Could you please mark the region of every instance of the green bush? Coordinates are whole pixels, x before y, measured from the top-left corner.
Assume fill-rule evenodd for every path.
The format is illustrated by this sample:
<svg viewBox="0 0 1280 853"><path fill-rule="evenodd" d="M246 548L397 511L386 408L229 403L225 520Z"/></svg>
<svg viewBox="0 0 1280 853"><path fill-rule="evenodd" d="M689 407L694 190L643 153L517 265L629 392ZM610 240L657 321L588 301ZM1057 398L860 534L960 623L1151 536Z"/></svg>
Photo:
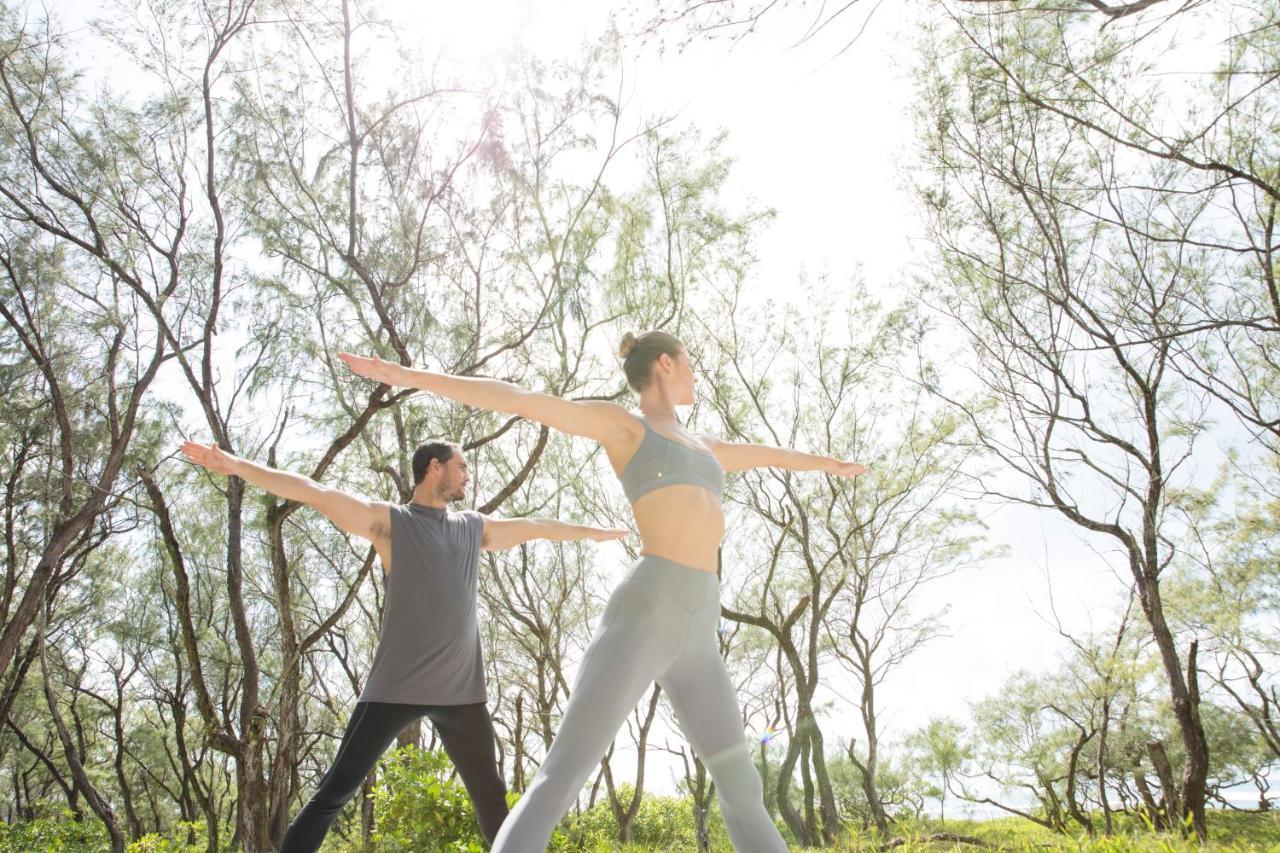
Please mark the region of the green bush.
<svg viewBox="0 0 1280 853"><path fill-rule="evenodd" d="M409 745L389 753L382 761L378 781L373 791L375 829L372 838L375 848L382 851L418 851L423 850L484 851L484 842L467 793L461 781L449 778L454 768L443 752L424 750Z"/></svg>
<svg viewBox="0 0 1280 853"><path fill-rule="evenodd" d="M697 850L696 836L691 799L687 798L646 794L633 821L631 843L636 849L655 850ZM618 824L607 800L600 800L590 809L570 818L553 844L556 850L613 850L618 848ZM709 829L713 846L717 849L731 849L725 828L717 810L713 807L709 822ZM629 800L633 788L625 784L618 788L621 800Z"/></svg>
<svg viewBox="0 0 1280 853"><path fill-rule="evenodd" d="M101 822L91 815L87 815L83 820L77 821L71 811L64 806L44 808L35 820L11 824L0 822L0 853L93 853L110 848L110 838Z"/></svg>
<svg viewBox="0 0 1280 853"><path fill-rule="evenodd" d="M179 822L169 832L147 834L129 844L126 853L204 853L209 843L204 820L195 822Z"/></svg>

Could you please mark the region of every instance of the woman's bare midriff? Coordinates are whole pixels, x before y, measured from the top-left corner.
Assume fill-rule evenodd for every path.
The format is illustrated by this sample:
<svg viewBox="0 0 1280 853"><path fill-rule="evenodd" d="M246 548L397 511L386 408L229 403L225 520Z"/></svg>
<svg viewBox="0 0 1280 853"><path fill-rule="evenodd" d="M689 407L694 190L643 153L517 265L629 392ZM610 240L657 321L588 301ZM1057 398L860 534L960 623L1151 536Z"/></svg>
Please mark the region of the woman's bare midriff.
<svg viewBox="0 0 1280 853"><path fill-rule="evenodd" d="M677 484L656 489L641 496L633 505L633 513L641 540L640 554L658 556L695 569L715 573L718 567L718 551L724 532L724 518L720 500L703 486ZM644 439L644 426L640 417L635 417L628 431L616 440L604 442L604 448L616 475L620 477L625 467ZM666 436L675 442L680 439Z"/></svg>
<svg viewBox="0 0 1280 853"><path fill-rule="evenodd" d="M724 517L719 499L705 488L691 485L671 485L648 493L640 497L632 507L641 541L641 554L659 556L690 567L713 573L717 570L717 554L724 532Z"/></svg>

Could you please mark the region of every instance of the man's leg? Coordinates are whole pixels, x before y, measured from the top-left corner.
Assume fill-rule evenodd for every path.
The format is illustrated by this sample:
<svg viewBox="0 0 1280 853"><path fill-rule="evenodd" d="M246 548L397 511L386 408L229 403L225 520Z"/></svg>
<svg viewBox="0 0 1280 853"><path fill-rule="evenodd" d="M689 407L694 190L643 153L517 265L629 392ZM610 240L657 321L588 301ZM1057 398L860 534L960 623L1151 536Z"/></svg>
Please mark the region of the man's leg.
<svg viewBox="0 0 1280 853"><path fill-rule="evenodd" d="M492 845L502 824L508 813L505 784L499 772L496 757L496 740L491 719L485 702L464 705L432 707L428 713L445 750L455 767L472 801L480 827L487 841Z"/></svg>
<svg viewBox="0 0 1280 853"><path fill-rule="evenodd" d="M331 767L322 779L316 792L290 825L282 844L281 853L311 853L319 848L332 822L340 810L356 793L379 758L404 727L424 714L423 706L373 702L361 702L356 705Z"/></svg>

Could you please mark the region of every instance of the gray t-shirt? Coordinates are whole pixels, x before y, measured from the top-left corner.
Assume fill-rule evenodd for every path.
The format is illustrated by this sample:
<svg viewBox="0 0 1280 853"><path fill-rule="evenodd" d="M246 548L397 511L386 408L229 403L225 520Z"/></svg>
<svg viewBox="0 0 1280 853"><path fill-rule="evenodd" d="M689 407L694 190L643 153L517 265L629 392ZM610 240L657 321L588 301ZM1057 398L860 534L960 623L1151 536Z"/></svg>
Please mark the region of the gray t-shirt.
<svg viewBox="0 0 1280 853"><path fill-rule="evenodd" d="M433 705L460 705L487 701L477 615L477 574L484 517L474 511L449 512L445 509L412 504L390 506L392 570L386 581L386 599L379 641L374 661L359 701Z"/></svg>

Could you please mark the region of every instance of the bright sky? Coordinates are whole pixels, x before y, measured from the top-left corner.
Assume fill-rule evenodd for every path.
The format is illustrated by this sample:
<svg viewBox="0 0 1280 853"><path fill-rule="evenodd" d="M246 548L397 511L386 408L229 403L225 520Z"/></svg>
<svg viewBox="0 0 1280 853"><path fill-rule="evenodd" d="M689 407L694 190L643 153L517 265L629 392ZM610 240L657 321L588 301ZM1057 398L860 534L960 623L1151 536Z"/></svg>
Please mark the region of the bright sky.
<svg viewBox="0 0 1280 853"><path fill-rule="evenodd" d="M912 33L911 4L880 10L858 42L836 57L865 12L833 25L828 34L795 48L791 44L808 29L809 19L781 10L771 14L758 35L731 48L727 41L697 42L683 55L629 47L625 67L632 121L674 111L709 135L721 127L729 131L727 151L737 159L726 202L733 207L749 202L777 209L779 216L757 247L762 262L754 281L761 294L783 294L803 271L829 271L837 280L860 271L875 290L888 294L903 286L918 243L919 228L902 172L913 145L910 112L913 91L905 73ZM1061 644L1047 618L1048 577L1052 577L1060 615L1076 628L1103 613L1109 623L1123 588L1106 560L1056 518L1021 510L1004 510L988 517L992 541L1009 546L1009 557L935 583L921 599L920 610L950 604L950 637L934 641L882 689L884 736L895 740L939 714L965 718L965 702L989 695L1013 669L1047 670L1055 665ZM462 62L501 64L513 45L546 58L573 58L606 27L611 12L621 12L623 3L594 0L469 0L465 2L401 0L391 11L419 21L426 56L438 45ZM669 792L678 765L654 752L650 787ZM98 10L90 4L54 0L50 5L70 22ZM623 561L620 550L601 546L600 559ZM833 720L833 736L845 733Z"/></svg>
<svg viewBox="0 0 1280 853"><path fill-rule="evenodd" d="M870 280L891 286L910 248L908 199L898 192L897 158L910 142L910 86L900 73L893 35L909 22L886 15L876 18L863 39L840 58L831 58L844 44L839 38L816 39L792 50L790 46L807 27L808 18L776 11L765 34L731 48L726 41L698 42L682 54L671 51L661 56L635 42L624 47L627 106L633 123L652 115L676 113L681 121L694 123L708 135L723 127L730 132L729 150L738 160L728 202L751 200L777 209L781 217L760 248L764 264L760 276L761 288L790 286L798 269L850 272L861 266ZM515 48L546 58L574 59L606 29L612 14L623 31L635 25L624 10L649 4L572 0L531 4L523 0L474 0L469 3L400 1L389 8L416 20L433 45L422 47L426 56L437 41L444 55L463 61L499 64ZM844 36L860 17L830 27L832 36Z"/></svg>

